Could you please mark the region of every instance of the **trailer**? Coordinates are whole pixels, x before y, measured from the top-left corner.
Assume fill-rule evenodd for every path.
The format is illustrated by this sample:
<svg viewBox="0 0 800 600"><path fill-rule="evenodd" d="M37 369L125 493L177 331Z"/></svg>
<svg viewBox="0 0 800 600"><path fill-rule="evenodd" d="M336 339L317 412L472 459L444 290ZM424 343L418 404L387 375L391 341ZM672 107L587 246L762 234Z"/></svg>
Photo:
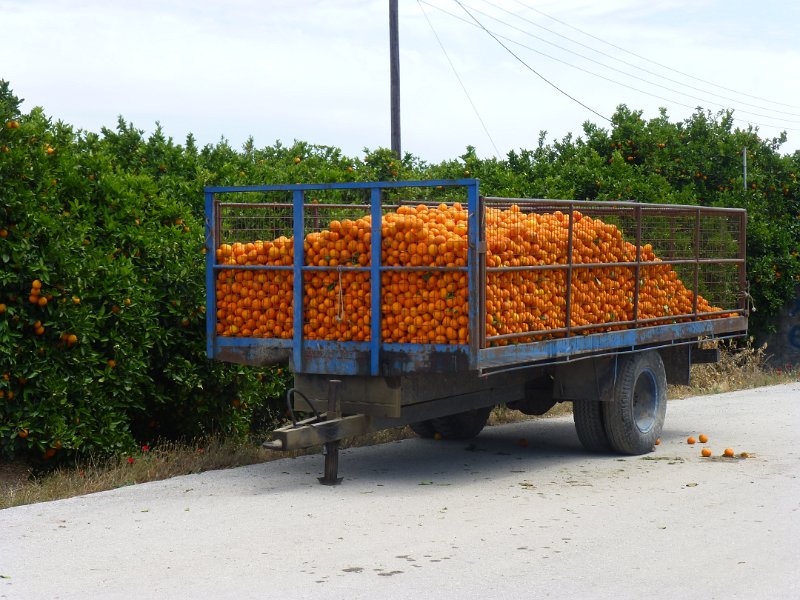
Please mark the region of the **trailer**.
<svg viewBox="0 0 800 600"><path fill-rule="evenodd" d="M745 266L746 212L739 209L630 202L481 197L478 179L206 187L207 354L211 359L256 366L288 362L295 380L286 397L292 424L274 431L265 448L287 450L322 446L326 462L321 483L338 484L338 448L344 438L408 424L419 436L467 440L481 432L493 407L502 404L527 414L542 415L559 402L572 402L577 435L588 452L650 453L664 426L667 383L688 384L691 363L716 361L718 340L746 335L749 310Z"/></svg>

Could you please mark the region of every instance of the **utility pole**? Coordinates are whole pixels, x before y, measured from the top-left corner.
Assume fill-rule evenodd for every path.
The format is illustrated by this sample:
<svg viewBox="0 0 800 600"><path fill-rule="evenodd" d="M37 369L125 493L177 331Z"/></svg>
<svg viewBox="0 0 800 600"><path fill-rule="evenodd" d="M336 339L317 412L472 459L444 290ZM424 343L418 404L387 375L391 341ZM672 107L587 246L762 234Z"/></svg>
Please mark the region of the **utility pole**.
<svg viewBox="0 0 800 600"><path fill-rule="evenodd" d="M743 184L744 192L747 193L747 147L745 146L742 151L743 161Z"/></svg>
<svg viewBox="0 0 800 600"><path fill-rule="evenodd" d="M400 107L400 77L398 19L398 0L389 0L389 24L390 34L389 38L390 46L390 99L391 121L391 149L398 159L402 157L401 152Z"/></svg>

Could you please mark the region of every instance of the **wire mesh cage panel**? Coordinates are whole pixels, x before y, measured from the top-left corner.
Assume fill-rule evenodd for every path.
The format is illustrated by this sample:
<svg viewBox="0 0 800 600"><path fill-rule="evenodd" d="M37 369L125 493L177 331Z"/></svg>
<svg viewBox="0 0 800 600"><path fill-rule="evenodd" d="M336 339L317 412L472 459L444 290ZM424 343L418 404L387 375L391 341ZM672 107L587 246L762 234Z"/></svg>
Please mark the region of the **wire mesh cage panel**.
<svg viewBox="0 0 800 600"><path fill-rule="evenodd" d="M370 208L361 197L358 204L341 203L341 199L331 203L325 203L315 196L310 203L304 205L304 220L303 329L304 338L311 340L368 341L371 334L371 283L369 269L371 262L371 223Z"/></svg>
<svg viewBox="0 0 800 600"><path fill-rule="evenodd" d="M485 330L482 348L583 334L597 333L655 324L674 323L728 314L741 308L744 255L742 237L744 213L695 207L618 203L484 198L484 231L486 242Z"/></svg>
<svg viewBox="0 0 800 600"><path fill-rule="evenodd" d="M216 262L231 267L217 271L215 283L216 301L216 334L227 337L265 337L290 338L292 329L293 293L292 205L279 200L285 200L285 195L276 202L263 194L251 195L244 198L234 198L234 202L219 205L216 215Z"/></svg>
<svg viewBox="0 0 800 600"><path fill-rule="evenodd" d="M214 233L217 262L232 268L218 271L216 284L217 316L216 333L226 337L292 338L296 313L293 301L295 275L302 273L302 336L304 340L364 342L373 340L373 276L380 280L379 322L378 339L385 344L466 344L468 340L468 218L464 188L445 185L413 188L393 187L380 189L380 223L373 224L372 189L305 189L299 198L288 191L270 192L248 191L225 193L214 205ZM373 266L373 237L379 232L380 262ZM302 234L302 260L295 259L297 233ZM301 228L293 221L299 213L302 217Z"/></svg>
<svg viewBox="0 0 800 600"><path fill-rule="evenodd" d="M463 344L468 343L468 283L467 272L468 250L468 235L467 210L459 203L439 203L419 202L414 205L403 204L384 215L382 229L382 263L385 267L382 277L381 295L382 301L382 339L388 343Z"/></svg>

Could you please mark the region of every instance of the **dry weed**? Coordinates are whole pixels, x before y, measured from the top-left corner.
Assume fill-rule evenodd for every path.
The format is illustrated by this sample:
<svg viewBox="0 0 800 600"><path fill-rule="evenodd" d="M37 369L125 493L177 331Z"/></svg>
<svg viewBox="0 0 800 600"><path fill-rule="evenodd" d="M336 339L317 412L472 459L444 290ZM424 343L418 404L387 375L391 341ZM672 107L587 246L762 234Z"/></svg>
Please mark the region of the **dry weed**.
<svg viewBox="0 0 800 600"><path fill-rule="evenodd" d="M720 360L714 363L691 365L691 386L671 386L670 393L671 398L687 397L692 395L713 394L778 384L797 380L800 375L795 368L790 366L786 369L775 369L770 366L766 343L756 348L753 344L754 340L750 336L744 346L738 347L731 341L723 341L708 347L718 347L720 351Z"/></svg>

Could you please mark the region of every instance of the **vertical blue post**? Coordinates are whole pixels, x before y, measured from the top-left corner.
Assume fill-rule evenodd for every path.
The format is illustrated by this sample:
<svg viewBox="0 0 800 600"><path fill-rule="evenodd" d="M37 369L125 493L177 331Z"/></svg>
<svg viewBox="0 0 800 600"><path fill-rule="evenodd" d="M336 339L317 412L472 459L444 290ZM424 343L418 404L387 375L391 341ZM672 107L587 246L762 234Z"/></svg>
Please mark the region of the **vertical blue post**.
<svg viewBox="0 0 800 600"><path fill-rule="evenodd" d="M482 315L480 313L480 287L484 283L480 280L479 257L478 246L480 238L479 192L477 180L467 186L468 200L468 256L467 260L468 270L468 310L469 332L469 364L471 369L477 369L480 331Z"/></svg>
<svg viewBox="0 0 800 600"><path fill-rule="evenodd" d="M302 372L303 328L303 277L304 255L304 194L302 190L294 190L293 195L293 342L292 346L293 352L293 365L295 373Z"/></svg>
<svg viewBox="0 0 800 600"><path fill-rule="evenodd" d="M381 188L371 188L370 202L371 224L371 249L370 274L371 292L370 313L371 317L370 324L370 373L374 376L379 375L381 338L381 254L382 240L381 236L382 226Z"/></svg>
<svg viewBox="0 0 800 600"><path fill-rule="evenodd" d="M216 216L213 210L213 194L205 191L205 237L206 259L206 337L207 355L209 359L214 359L214 343L216 339L216 297L215 282L217 274L214 269L216 258L216 246L215 239L217 233L215 229Z"/></svg>

